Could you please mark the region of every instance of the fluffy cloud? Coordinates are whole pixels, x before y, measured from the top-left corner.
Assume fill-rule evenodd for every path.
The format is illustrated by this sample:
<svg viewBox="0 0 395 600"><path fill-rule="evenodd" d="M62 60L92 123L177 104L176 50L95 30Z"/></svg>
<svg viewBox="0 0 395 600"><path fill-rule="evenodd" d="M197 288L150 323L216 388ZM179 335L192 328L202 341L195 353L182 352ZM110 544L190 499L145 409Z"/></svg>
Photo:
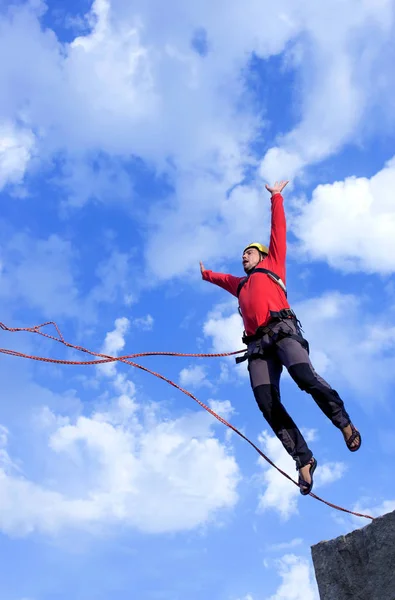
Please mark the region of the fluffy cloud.
<svg viewBox="0 0 395 600"><path fill-rule="evenodd" d="M198 259L225 258L232 247L234 257L247 236L261 229L268 213L255 186L237 186L244 178L245 167L257 164L248 149L263 125L242 77L253 53L263 60L283 52L287 63L300 75L301 122L267 153L262 168L263 175L278 178L283 167L292 172L335 151L353 135L361 119L377 98L377 86L366 85L367 77L380 66L384 74L393 64L388 60L388 41L392 40L392 1L351 1L342 11L342 24L338 23L339 0L312 8L311 2L283 0L278 4L253 0L230 9L223 0L205 1L181 11L177 0L162 9L154 0L132 3L95 0L84 18L84 32L64 45L50 29L42 29L40 20L45 4L21 4L0 16L0 49L11 58L0 68L0 85L4 91L0 108L14 132L17 123L22 121L24 130L37 132L35 143L40 160L47 165L52 157L62 155L64 192L76 207L90 199L108 197L115 182L122 199L133 193L128 173L136 156L167 182L174 193L167 204L158 206L148 215L149 233L146 256L149 267L158 278L167 278L190 270ZM29 161L31 146L26 142L12 143L18 157L7 178L18 182ZM393 110L384 95L393 96L386 88L380 96L381 105ZM153 261L151 250L159 245L164 250ZM262 28L262 22L271 22L271 28Z"/></svg>
<svg viewBox="0 0 395 600"><path fill-rule="evenodd" d="M369 2L362 4L354 1L347 6L340 27L338 21L339 4L337 0L312 8L309 2L282 2L274 8L265 3L250 2L243 5L243 15L237 15L237 9L230 11L225 20L220 20L223 30L237 17L237 25L230 28L233 48L226 48L232 57L239 48L264 58L290 48L288 61L301 77L301 92L301 119L296 128L279 141L280 145L269 150L261 166L261 176L270 180L283 176L291 177L302 168L325 158L342 147L354 133L372 100L371 86L366 85L366 79L375 65L379 65L391 38L392 2L385 1L378 7ZM262 204L262 191L254 187L233 187L238 183L243 162L240 158L232 162L224 160L219 172L213 167L209 175L202 173L197 182L195 174L182 175L177 179L176 198L170 210L158 217L158 234L167 252L161 258L160 264L150 264L158 277L169 277L188 270L199 259L236 257L242 245L255 232L267 235L268 214ZM213 3L209 20L200 15L215 49L205 60L206 69L218 49L223 50L223 38L215 22L215 12L221 3ZM272 23L273 31L256 32L254 23L260 23L262 18ZM381 40L368 41L364 32L371 31L372 26ZM366 61L355 60L360 55L360 42L365 39ZM228 130L240 149L240 142L231 125ZM193 219L193 243L189 238ZM252 129L249 133L253 137L256 132ZM201 13L207 7L203 3Z"/></svg>
<svg viewBox="0 0 395 600"><path fill-rule="evenodd" d="M206 369L200 365L196 365L186 368L185 368L180 371L179 382L181 386L186 388L190 386L196 388L204 386L209 387L213 387L210 383L206 378Z"/></svg>
<svg viewBox="0 0 395 600"><path fill-rule="evenodd" d="M177 160L189 165L208 151L212 158L217 152L230 159L238 147L233 135L235 129L232 118L240 124L240 141L251 130L248 121L243 125L243 117L235 116L232 104L220 91L216 78L238 85L229 63L209 59L204 61L191 44L195 29L186 23L201 17L179 13L175 4L166 10L166 16L174 10L180 18L158 21L158 3L137 3L131 8L127 3L95 0L85 18L85 34L77 36L68 44L61 44L52 30L40 31L40 18L45 5L25 4L1 16L2 42L13 59L0 71L0 80L8 83L4 104L14 119L29 98L29 108L24 119L40 129L40 140L46 152L66 148L74 159L83 152L100 151L116 156L137 156L163 167L168 156L175 156ZM26 75L24 58L40 62L40 68L33 77ZM218 102L221 93L222 107ZM229 124L232 133L226 132Z"/></svg>
<svg viewBox="0 0 395 600"><path fill-rule="evenodd" d="M0 300L3 311L16 311L22 305L28 303L30 310L38 311L40 320L49 320L68 317L86 325L96 320L99 305L119 303L130 305L140 292L138 284L133 286L133 298L130 292L133 266L131 262L131 255L119 252L110 245L110 250L99 263L95 271L95 282L91 289L86 290L84 297L77 285L81 280L81 257L71 242L60 235L54 234L44 237L35 237L28 231L10 233L10 228L5 226L2 230L3 235L0 244ZM132 321L136 328L148 330L153 324L152 316L147 315Z"/></svg>
<svg viewBox="0 0 395 600"><path fill-rule="evenodd" d="M153 317L149 314L148 313L145 317L141 317L133 319L133 325L138 328L144 331L150 331L152 330L154 325L154 321Z"/></svg>
<svg viewBox="0 0 395 600"><path fill-rule="evenodd" d="M281 560L277 561L278 572L282 579L282 583L275 594L266 600L319 600L318 592L313 573L309 563L306 559L290 554L284 556Z"/></svg>
<svg viewBox="0 0 395 600"><path fill-rule="evenodd" d="M118 525L132 527L148 533L159 533L192 529L209 521L218 511L232 508L237 500L236 488L239 477L237 464L229 451L213 434L213 421L209 416L201 413L161 422L159 415L152 407L144 411L129 394L124 393L115 398L111 407L88 416L80 416L75 419L46 418L48 442L47 457L53 473L50 484L41 484L12 469L12 461L3 442L0 475L2 492L0 502L0 527L4 533L12 535L26 535L36 530L51 535L66 528L75 527L98 531Z"/></svg>
<svg viewBox="0 0 395 600"><path fill-rule="evenodd" d="M4 122L0 124L0 190L9 183L16 184L20 183L23 179L28 164L32 156L35 142L33 133L28 129L16 125L12 123Z"/></svg>
<svg viewBox="0 0 395 600"><path fill-rule="evenodd" d="M212 410L225 419L229 419L230 417L235 411L230 401L226 400L225 401L215 400L210 400L209 405ZM230 432L228 431L225 433L227 434Z"/></svg>
<svg viewBox="0 0 395 600"><path fill-rule="evenodd" d="M89 295L89 301L92 309L95 304L107 302L113 304L118 300L122 300L128 306L132 304L136 299L138 291L136 285L133 286L133 293L130 292L131 286L132 258L131 254L120 252L116 249L112 249L107 257L99 263L96 269L96 275L98 282L92 289Z"/></svg>
<svg viewBox="0 0 395 600"><path fill-rule="evenodd" d="M262 187L244 186L237 186L229 192L230 188L240 179L241 173L235 174L234 168L223 169L218 173L199 174L199 180L196 173L178 177L176 189L176 206L159 214L154 220L154 235L148 240L147 257L150 267L158 278L164 279L177 276L186 272L199 273L199 260L211 261L205 268L214 268L220 261L241 256L243 249L251 239L269 239L270 217L270 196ZM163 250L158 257L154 249L159 245ZM243 273L240 262L240 272Z"/></svg>
<svg viewBox="0 0 395 600"><path fill-rule="evenodd" d="M83 312L72 266L75 255L71 244L57 235L52 235L45 239L36 239L25 233L14 234L10 239L3 239L1 244L2 266L0 277L1 281L0 292L0 297L7 301L13 300L13 309L18 306L20 302L28 302L31 308L38 309L45 318L55 318L59 316L76 317Z"/></svg>
<svg viewBox="0 0 395 600"><path fill-rule="evenodd" d="M10 472L18 469L17 465L11 459L7 451L8 440L9 436L9 432L7 428L0 424L0 467L6 472Z"/></svg>
<svg viewBox="0 0 395 600"><path fill-rule="evenodd" d="M300 240L302 249L310 258L327 261L333 268L349 271L360 271L387 275L395 272L395 209L393 201L393 191L395 184L395 157L370 179L350 177L345 180L316 187L311 202L302 204L300 214L294 222L294 231Z"/></svg>
<svg viewBox="0 0 395 600"><path fill-rule="evenodd" d="M101 352L103 354L111 356L117 356L120 351L125 347L125 338L130 326L130 322L126 317L116 319L115 324L115 329L112 331L106 334L105 340ZM114 376L116 373L116 363L113 362L100 365L98 365L97 369L108 376Z"/></svg>
<svg viewBox="0 0 395 600"><path fill-rule="evenodd" d="M278 140L278 145L268 150L261 164L261 175L270 180L285 177L291 179L305 167L318 162L337 151L354 135L358 137L362 117L378 103L380 95L370 91L368 83L375 69L380 69L386 45L393 35L394 5L391 0L384 0L378 5L370 0L362 4L355 0L342 5L342 24L338 22L339 1L334 0L312 11L310 3L304 3L309 15L302 11L304 42L297 42L289 59L300 68L306 79L301 94L301 117L299 123L289 132ZM374 31L379 40L368 40L363 31ZM356 56L363 50L363 60L356 60ZM293 10L297 15L300 10L300 5ZM308 54L314 58L309 62Z"/></svg>
<svg viewBox="0 0 395 600"><path fill-rule="evenodd" d="M111 364L111 368L105 372L115 393L112 398L108 391L98 399L97 407L90 413L73 410L73 416L59 416L44 405L34 420L37 431L36 447L44 448L48 477L43 484L29 477L29 464L26 473L22 461L14 461L8 449L8 430L0 425L0 530L11 535L26 535L34 531L52 535L65 529L75 527L99 532L117 525L127 526L149 533L159 533L192 529L208 522L222 510L231 509L237 502L237 486L240 476L237 464L228 441L222 442L214 435L215 420L205 412L199 411L175 419L167 418L159 403L137 403L135 384L119 371L117 364ZM106 335L103 351L114 355L123 349L129 325L128 318L116 319L114 330ZM221 414L228 415L232 409L230 402L216 402L212 404Z"/></svg>
<svg viewBox="0 0 395 600"><path fill-rule="evenodd" d="M367 514L376 518L388 513L395 511L395 501L394 499L382 501L380 504L374 504L374 500L367 498L363 498L357 503L353 506L353 511L363 514ZM356 523L360 524L357 517L353 517Z"/></svg>
<svg viewBox="0 0 395 600"><path fill-rule="evenodd" d="M273 563L282 582L274 595L269 597L265 596L265 600L319 600L317 587L312 569L309 562L304 558L296 556L292 554L288 554ZM239 600L254 600L250 593Z"/></svg>
<svg viewBox="0 0 395 600"><path fill-rule="evenodd" d="M243 347L241 340L243 332L243 325L242 320L237 310L237 302L233 300L216 305L209 313L203 327L203 332L206 337L212 337L212 352L217 353L230 352Z"/></svg>
<svg viewBox="0 0 395 600"><path fill-rule="evenodd" d="M64 162L60 163L60 173L53 177L52 181L57 187L57 191L61 198L67 198L61 205L66 215L72 208L80 208L90 201L106 203L126 207L135 196L133 183L124 160L115 157L89 152L82 161L81 156L71 156Z"/></svg>
<svg viewBox="0 0 395 600"><path fill-rule="evenodd" d="M216 305L209 313L203 326L203 333L205 337L211 339L211 352L218 353L230 352L245 348L241 340L243 333L243 325L242 320L237 310L237 302L231 299L230 301ZM233 380L245 380L248 376L248 371L246 367L246 362L236 366L233 356L225 359L227 362L220 363L220 373L218 383L228 383Z"/></svg>
<svg viewBox="0 0 395 600"><path fill-rule="evenodd" d="M303 544L303 540L300 538L294 538L294 539L288 542L280 543L270 546L270 550L275 551L280 551L289 550Z"/></svg>
<svg viewBox="0 0 395 600"><path fill-rule="evenodd" d="M390 313L376 313L372 315L365 307L364 298L333 292L295 304L294 308L303 325L306 337L311 342L311 359L317 371L333 385L340 386L339 391L345 386L356 392L360 403L367 408L376 406L378 402L384 402L391 396L394 379L395 351L395 330ZM376 386L380 380L380 389Z"/></svg>
<svg viewBox="0 0 395 600"><path fill-rule="evenodd" d="M115 327L112 331L107 333L101 351L102 354L113 356L118 356L121 350L123 350L126 344L126 336L130 330L131 322L128 318L123 317L115 320ZM137 328L147 331L152 329L154 321L150 314L145 317L132 319L132 324ZM98 370L110 377L114 377L117 371L115 362L99 365L97 366ZM193 375L193 371L191 374L191 381L199 381L199 373L196 373L194 380ZM187 369L185 374L186 378L188 374Z"/></svg>

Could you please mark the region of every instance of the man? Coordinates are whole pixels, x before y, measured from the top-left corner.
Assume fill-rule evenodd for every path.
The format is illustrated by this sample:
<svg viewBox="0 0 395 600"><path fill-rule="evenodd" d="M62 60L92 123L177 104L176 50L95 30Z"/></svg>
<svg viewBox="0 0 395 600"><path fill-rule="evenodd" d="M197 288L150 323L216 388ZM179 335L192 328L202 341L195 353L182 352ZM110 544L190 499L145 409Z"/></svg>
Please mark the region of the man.
<svg viewBox="0 0 395 600"><path fill-rule="evenodd" d="M353 453L361 447L361 436L352 423L337 392L315 372L309 358L307 341L302 336L299 322L288 304L286 293L286 223L282 193L288 181L265 187L271 194L271 232L269 248L255 242L246 247L241 258L246 277L237 277L208 270L200 263L202 278L221 287L239 298L239 306L245 329L243 340L247 345L247 358L251 384L257 404L271 428L295 461L299 476L299 487L302 495L310 494L313 486L313 476L317 462L298 428L281 403L279 385L283 365L300 388L310 394L324 413L343 434L347 446Z"/></svg>

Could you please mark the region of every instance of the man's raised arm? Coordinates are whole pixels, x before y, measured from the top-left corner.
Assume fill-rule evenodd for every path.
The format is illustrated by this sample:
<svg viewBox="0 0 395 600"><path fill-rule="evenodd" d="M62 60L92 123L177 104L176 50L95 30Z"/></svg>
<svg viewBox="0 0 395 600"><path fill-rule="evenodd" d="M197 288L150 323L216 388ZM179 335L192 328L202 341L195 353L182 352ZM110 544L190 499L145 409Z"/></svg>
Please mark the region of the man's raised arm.
<svg viewBox="0 0 395 600"><path fill-rule="evenodd" d="M271 200L272 204L271 213L271 232L269 248L269 258L271 258L273 262L273 267L283 267L285 270L286 252L286 221L283 203L282 191L288 183L288 181L280 181L271 186L266 185L266 189L271 193Z"/></svg>

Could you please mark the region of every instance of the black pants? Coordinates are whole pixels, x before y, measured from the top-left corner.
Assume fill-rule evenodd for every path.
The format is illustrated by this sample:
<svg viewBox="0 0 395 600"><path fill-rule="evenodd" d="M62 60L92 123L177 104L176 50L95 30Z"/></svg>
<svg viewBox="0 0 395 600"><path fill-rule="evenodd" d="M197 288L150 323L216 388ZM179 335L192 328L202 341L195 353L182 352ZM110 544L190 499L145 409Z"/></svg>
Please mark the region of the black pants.
<svg viewBox="0 0 395 600"><path fill-rule="evenodd" d="M323 379L316 373L310 361L308 352L297 340L285 337L276 343L274 339L266 335L261 340L248 344L250 379L255 398L260 410L275 434L279 438L287 452L293 457L298 468L306 465L312 457L312 453L301 433L281 402L279 385L283 366L287 368L289 373L300 389L310 394L320 408L336 427L343 430L350 422L350 418L345 409L344 404L336 391ZM271 325L272 333L286 332L294 334L299 333L296 324L290 318Z"/></svg>

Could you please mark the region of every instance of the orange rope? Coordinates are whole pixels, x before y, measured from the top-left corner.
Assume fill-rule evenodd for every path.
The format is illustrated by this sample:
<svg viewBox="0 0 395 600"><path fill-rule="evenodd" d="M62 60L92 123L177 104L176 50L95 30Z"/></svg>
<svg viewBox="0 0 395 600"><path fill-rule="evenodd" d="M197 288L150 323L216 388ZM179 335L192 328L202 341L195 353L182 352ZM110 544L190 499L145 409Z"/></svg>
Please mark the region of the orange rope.
<svg viewBox="0 0 395 600"><path fill-rule="evenodd" d="M257 453L267 462L290 481L299 487L298 483L276 465L248 438L234 426L202 402L191 393L164 376L141 365L130 360L134 358L150 356L197 357L205 358L216 357L227 357L246 352L242 350L227 353L205 354L178 353L172 352L149 352L132 354L119 357L115 357L92 351L82 347L66 342L57 325L55 322L50 321L31 328L10 328L0 322L0 329L10 332L27 332L34 333L60 343L68 347L88 354L97 357L95 360L85 361L75 361L42 357L32 355L28 355L17 351L0 348L0 353L12 356L49 363L67 365L91 365L108 363L118 361L132 366L157 377L185 394L196 402L220 422L232 430L254 448ZM310 492L310 496L332 508L359 517L374 520L373 516L357 513L334 504ZM50 325L54 325L59 337L56 337L43 332L41 328Z"/></svg>

